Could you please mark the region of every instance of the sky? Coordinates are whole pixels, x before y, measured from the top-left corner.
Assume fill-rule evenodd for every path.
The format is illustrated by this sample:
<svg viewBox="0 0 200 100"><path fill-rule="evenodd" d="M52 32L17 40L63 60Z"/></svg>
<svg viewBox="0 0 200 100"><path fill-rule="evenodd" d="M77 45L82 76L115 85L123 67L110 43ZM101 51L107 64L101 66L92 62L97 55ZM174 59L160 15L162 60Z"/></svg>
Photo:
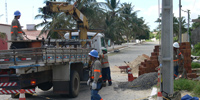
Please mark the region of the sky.
<svg viewBox="0 0 200 100"><path fill-rule="evenodd" d="M20 20L19 18L20 23L24 28L25 29L26 28L26 24L37 24L42 22L44 20L38 19L34 19L34 18L38 13L39 15L38 8L41 7L45 6L44 1L45 0L0 0L0 23L3 24L8 24L10 25L14 17L14 11L19 10L21 13L22 14ZM133 11L135 11L139 10L139 12L137 14L138 17L142 17L150 28L151 32L152 31L158 26L158 23L155 23L155 21L158 17L158 0L120 0L120 3L130 3L133 5L134 5ZM200 6L197 4L200 4L200 0L181 0L182 8L182 10L186 10L190 10L190 18L191 16L190 23L191 23L192 19L194 19L198 18L198 15L200 15ZM174 16L179 17L179 0L172 0L173 2L173 10ZM188 19L187 14L186 12L182 11L181 14L181 15L187 19ZM96 0L99 2L103 2L106 0ZM5 6L7 3L7 10ZM161 1L163 0L159 0L161 5ZM7 11L7 15L6 12L6 10Z"/></svg>

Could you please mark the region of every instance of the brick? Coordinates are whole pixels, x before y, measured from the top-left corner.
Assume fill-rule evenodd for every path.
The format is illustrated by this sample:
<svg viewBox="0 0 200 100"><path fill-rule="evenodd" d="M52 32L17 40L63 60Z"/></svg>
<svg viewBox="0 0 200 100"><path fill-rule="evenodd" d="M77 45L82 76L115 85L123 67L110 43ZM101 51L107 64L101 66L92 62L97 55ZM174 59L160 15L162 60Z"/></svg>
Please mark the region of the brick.
<svg viewBox="0 0 200 100"><path fill-rule="evenodd" d="M145 59L144 62L147 62L148 60L149 59Z"/></svg>
<svg viewBox="0 0 200 100"><path fill-rule="evenodd" d="M148 68L146 67L145 67L142 65L139 66L139 71L144 71Z"/></svg>
<svg viewBox="0 0 200 100"><path fill-rule="evenodd" d="M193 69L192 68L191 73L195 73L199 70L196 69Z"/></svg>
<svg viewBox="0 0 200 100"><path fill-rule="evenodd" d="M190 70L185 71L188 73L192 73L194 71Z"/></svg>
<svg viewBox="0 0 200 100"><path fill-rule="evenodd" d="M157 61L153 61L153 63L152 63L154 67L158 67L159 66L159 62Z"/></svg>
<svg viewBox="0 0 200 100"><path fill-rule="evenodd" d="M180 49L191 49L191 47L190 42L181 42L183 43L179 44L180 45Z"/></svg>
<svg viewBox="0 0 200 100"><path fill-rule="evenodd" d="M156 52L159 52L159 49L155 49L152 51Z"/></svg>
<svg viewBox="0 0 200 100"><path fill-rule="evenodd" d="M158 56L152 56L151 55L150 60L158 60Z"/></svg>
<svg viewBox="0 0 200 100"><path fill-rule="evenodd" d="M139 71L138 76L142 75L143 74L145 73L143 71Z"/></svg>
<svg viewBox="0 0 200 100"><path fill-rule="evenodd" d="M196 73L187 73L187 77L190 78L197 78L198 77Z"/></svg>
<svg viewBox="0 0 200 100"><path fill-rule="evenodd" d="M157 45L155 47L156 50L159 50L159 47L161 46Z"/></svg>
<svg viewBox="0 0 200 100"><path fill-rule="evenodd" d="M152 51L151 56L158 56L160 54L156 52L153 52Z"/></svg>
<svg viewBox="0 0 200 100"><path fill-rule="evenodd" d="M146 63L145 62L141 62L141 65L146 66Z"/></svg>

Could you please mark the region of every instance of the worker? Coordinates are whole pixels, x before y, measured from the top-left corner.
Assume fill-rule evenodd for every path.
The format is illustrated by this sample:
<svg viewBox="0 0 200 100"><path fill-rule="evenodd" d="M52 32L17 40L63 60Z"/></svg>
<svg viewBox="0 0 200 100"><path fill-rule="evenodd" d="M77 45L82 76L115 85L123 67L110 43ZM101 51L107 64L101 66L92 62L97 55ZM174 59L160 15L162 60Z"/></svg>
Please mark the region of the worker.
<svg viewBox="0 0 200 100"><path fill-rule="evenodd" d="M112 84L110 72L110 68L108 60L107 49L106 48L102 48L102 50L103 54L101 55L100 56L102 67L102 72L103 86L106 86L106 82L108 79L109 86L113 85Z"/></svg>
<svg viewBox="0 0 200 100"><path fill-rule="evenodd" d="M91 86L91 100L103 100L99 94L98 93L99 91L102 87L102 81L101 66L101 62L97 59L99 58L98 53L96 50L92 50L91 52L90 50L89 57L90 55L90 59L92 62L91 73L89 75L90 77L88 81L87 80L87 85L91 85L89 84L92 83Z"/></svg>
<svg viewBox="0 0 200 100"><path fill-rule="evenodd" d="M14 40L23 40L23 35L25 35L25 32L23 31L19 22L18 19L20 19L21 14L20 11L19 12L18 10L14 12L14 16L15 16L11 24L11 39Z"/></svg>
<svg viewBox="0 0 200 100"><path fill-rule="evenodd" d="M177 78L186 78L186 71L184 67L184 60L183 62L184 57L183 56L179 49L180 47L178 42L174 42L173 44L174 50L174 51L173 55L174 53L173 57L174 61L173 59L174 65L174 79Z"/></svg>

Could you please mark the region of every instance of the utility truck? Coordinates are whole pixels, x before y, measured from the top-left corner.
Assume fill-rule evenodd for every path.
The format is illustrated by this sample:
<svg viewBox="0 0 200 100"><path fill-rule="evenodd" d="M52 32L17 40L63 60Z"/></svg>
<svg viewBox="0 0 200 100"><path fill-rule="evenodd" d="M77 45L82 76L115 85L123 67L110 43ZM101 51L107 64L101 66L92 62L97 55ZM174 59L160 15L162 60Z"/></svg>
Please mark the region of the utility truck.
<svg viewBox="0 0 200 100"><path fill-rule="evenodd" d="M68 30L70 29L61 29L56 31L65 31L69 34L67 39L44 39L13 41L8 41L15 44L13 48L9 50L0 50L0 94L11 94L13 98L22 88L28 93L34 93L36 87L42 90L47 91L53 87L53 92L59 94L70 95L68 96L74 97L78 96L80 85L80 81L85 81L89 79L88 72L88 67L89 59L88 53L93 49L98 50L101 54L101 47L105 46L104 38L104 34L98 33L102 30L92 30L88 29L88 25L86 17L73 5L69 5L68 3L64 2L47 2L46 6L43 8L46 14L53 12L65 12L68 16L68 14L72 15L76 21L77 19L78 29ZM75 31L77 35L73 35ZM91 36L89 32L93 32ZM78 38L73 38L73 36Z"/></svg>

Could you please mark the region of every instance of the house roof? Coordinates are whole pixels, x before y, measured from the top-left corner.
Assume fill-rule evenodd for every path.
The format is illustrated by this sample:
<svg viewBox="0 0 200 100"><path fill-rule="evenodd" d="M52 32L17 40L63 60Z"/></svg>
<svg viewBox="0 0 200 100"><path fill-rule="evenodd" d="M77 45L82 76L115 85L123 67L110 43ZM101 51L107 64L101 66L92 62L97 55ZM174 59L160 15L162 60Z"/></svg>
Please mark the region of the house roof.
<svg viewBox="0 0 200 100"><path fill-rule="evenodd" d="M29 39L34 40L37 38L40 39L42 39L43 36L46 40L47 36L47 34L44 34L40 35L40 37L38 37L39 36L40 32L42 31L40 30L32 30L30 31L26 29L24 30L23 30Z"/></svg>
<svg viewBox="0 0 200 100"><path fill-rule="evenodd" d="M4 24L0 23L1 26L12 26L8 24Z"/></svg>

